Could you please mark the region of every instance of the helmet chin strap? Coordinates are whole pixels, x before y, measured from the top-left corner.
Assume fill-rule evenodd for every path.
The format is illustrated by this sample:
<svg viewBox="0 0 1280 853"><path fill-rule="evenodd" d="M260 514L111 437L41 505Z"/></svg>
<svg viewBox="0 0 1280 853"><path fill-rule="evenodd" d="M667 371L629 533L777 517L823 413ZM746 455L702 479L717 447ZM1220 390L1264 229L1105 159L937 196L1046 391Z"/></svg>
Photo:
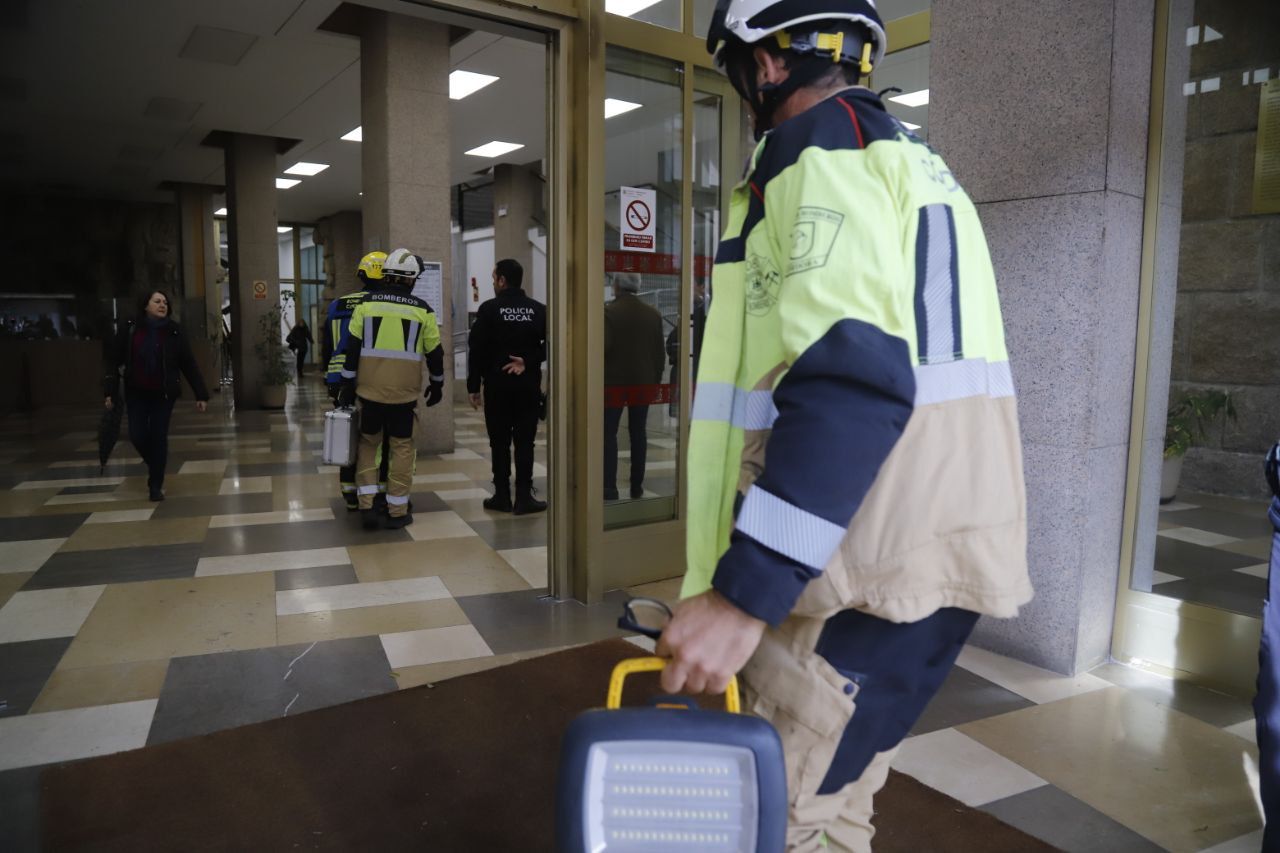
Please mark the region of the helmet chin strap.
<svg viewBox="0 0 1280 853"><path fill-rule="evenodd" d="M779 83L768 82L762 85L757 83L754 64L742 73L730 75L730 80L739 94L751 107L754 117L753 128L756 141L760 140L766 132L774 128L774 114L794 92L810 84L829 70L831 66L830 62L817 61L797 62L793 60L788 77Z"/></svg>

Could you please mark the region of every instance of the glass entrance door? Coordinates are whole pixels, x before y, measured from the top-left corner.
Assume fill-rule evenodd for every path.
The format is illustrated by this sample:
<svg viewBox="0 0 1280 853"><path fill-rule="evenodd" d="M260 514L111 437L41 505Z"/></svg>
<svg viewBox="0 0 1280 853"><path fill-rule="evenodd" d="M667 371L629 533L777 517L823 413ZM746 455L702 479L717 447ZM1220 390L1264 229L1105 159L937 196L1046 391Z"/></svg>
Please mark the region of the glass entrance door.
<svg viewBox="0 0 1280 853"><path fill-rule="evenodd" d="M603 506L604 590L680 576L684 565L685 474L688 428L712 263L723 220L726 184L737 171L740 125L737 102L722 76L687 64L610 45L606 53L604 255L603 409L600 414L603 480L596 493Z"/></svg>
<svg viewBox="0 0 1280 853"><path fill-rule="evenodd" d="M1262 465L1263 453L1280 434L1280 353L1275 332L1280 320L1276 282L1280 272L1280 194L1267 190L1264 171L1280 139L1279 45L1258 35L1260 20L1275 20L1270 4L1248 0L1158 5L1138 362L1124 556L1129 570L1121 582L1114 648L1115 657L1246 694L1253 689L1271 535Z"/></svg>

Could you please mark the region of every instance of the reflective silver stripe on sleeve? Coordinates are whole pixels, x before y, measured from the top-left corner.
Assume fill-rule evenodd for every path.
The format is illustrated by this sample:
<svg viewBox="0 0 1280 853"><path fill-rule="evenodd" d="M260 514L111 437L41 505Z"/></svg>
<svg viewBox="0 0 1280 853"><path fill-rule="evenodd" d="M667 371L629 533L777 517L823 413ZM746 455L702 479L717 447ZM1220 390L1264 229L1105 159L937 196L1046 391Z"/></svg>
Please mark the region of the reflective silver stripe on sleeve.
<svg viewBox="0 0 1280 853"><path fill-rule="evenodd" d="M927 247L923 297L926 316L926 352L920 354L925 361L932 363L954 359L958 348L954 337L953 295L956 285L952 275L952 257L955 250L952 240L948 205L935 204L924 207L920 223L927 227Z"/></svg>
<svg viewBox="0 0 1280 853"><path fill-rule="evenodd" d="M341 372L342 378L347 379L355 379L357 375L355 371L351 371L344 368Z"/></svg>
<svg viewBox="0 0 1280 853"><path fill-rule="evenodd" d="M726 422L735 427L750 430L763 430L771 428L778 415L773 399L773 393L769 390L745 391L729 383L702 382L696 388L692 420Z"/></svg>
<svg viewBox="0 0 1280 853"><path fill-rule="evenodd" d="M985 396L994 398L1014 396L1014 385L1008 361L991 363L981 358L964 360L917 366L914 371L916 383L915 405L920 406L979 396Z"/></svg>
<svg viewBox="0 0 1280 853"><path fill-rule="evenodd" d="M736 529L765 546L819 572L823 570L845 535L845 528L797 507L757 486L752 486L747 493L737 520Z"/></svg>
<svg viewBox="0 0 1280 853"><path fill-rule="evenodd" d="M407 352L400 350L379 349L366 347L361 349L361 358L371 357L411 361L417 361L421 360L422 356L415 352Z"/></svg>

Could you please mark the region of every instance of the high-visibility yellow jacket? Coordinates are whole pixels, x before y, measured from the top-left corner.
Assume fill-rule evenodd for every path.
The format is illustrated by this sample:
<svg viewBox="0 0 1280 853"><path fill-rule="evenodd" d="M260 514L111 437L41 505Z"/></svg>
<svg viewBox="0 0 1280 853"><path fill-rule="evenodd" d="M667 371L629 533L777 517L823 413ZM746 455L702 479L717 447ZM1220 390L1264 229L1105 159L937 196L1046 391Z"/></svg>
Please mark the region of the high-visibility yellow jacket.
<svg viewBox="0 0 1280 853"><path fill-rule="evenodd" d="M355 379L358 397L375 402L393 404L412 402L422 393L421 365L425 356L431 380L443 382L444 378L443 352L439 330L432 307L408 291L387 288L371 292L354 309L349 324L345 363L342 373L343 379Z"/></svg>
<svg viewBox="0 0 1280 853"><path fill-rule="evenodd" d="M949 605L999 617L1012 616L1032 595L1026 564L1026 511L1016 405L993 270L976 209L938 155L886 112L877 96L858 87L841 93L780 124L757 145L746 179L736 187L713 274L713 292L696 386L689 454L689 512L685 596L714 587L747 612L776 625L790 614L821 617L851 607L897 622L915 621Z"/></svg>

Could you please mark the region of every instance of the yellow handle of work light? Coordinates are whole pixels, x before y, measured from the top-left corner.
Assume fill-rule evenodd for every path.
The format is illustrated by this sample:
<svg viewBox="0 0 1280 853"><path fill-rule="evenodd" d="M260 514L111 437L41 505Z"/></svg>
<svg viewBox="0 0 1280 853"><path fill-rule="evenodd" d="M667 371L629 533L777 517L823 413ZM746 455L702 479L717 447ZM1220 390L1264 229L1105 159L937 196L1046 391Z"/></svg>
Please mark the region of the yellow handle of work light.
<svg viewBox="0 0 1280 853"><path fill-rule="evenodd" d="M661 671L668 665L667 659L656 657L640 657L623 660L614 667L610 681L606 704L606 708L611 710L620 708L624 682L627 676L635 673ZM740 695L736 676L732 676L725 692L725 702L726 710L731 713L741 713Z"/></svg>

